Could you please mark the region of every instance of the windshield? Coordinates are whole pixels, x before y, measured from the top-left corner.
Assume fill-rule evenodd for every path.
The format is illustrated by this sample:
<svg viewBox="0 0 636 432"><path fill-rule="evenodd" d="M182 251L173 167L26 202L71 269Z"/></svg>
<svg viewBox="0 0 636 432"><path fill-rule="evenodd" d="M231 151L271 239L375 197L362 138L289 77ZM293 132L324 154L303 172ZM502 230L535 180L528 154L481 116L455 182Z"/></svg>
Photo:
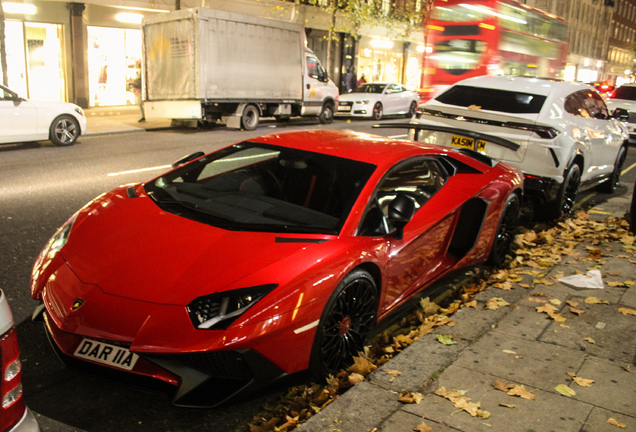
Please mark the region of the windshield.
<svg viewBox="0 0 636 432"><path fill-rule="evenodd" d="M381 94L384 90L386 88L386 84L364 84L358 87L352 92L357 93L374 93Z"/></svg>
<svg viewBox="0 0 636 432"><path fill-rule="evenodd" d="M611 98L615 99L636 100L636 86L622 86L617 88Z"/></svg>
<svg viewBox="0 0 636 432"><path fill-rule="evenodd" d="M178 215L229 230L337 234L344 223L354 202L376 166L357 161L316 153L249 142L244 142L208 155L163 176L145 186L146 192L162 209Z"/></svg>
<svg viewBox="0 0 636 432"><path fill-rule="evenodd" d="M494 88L490 88L474 87L462 85L455 85L437 97L436 100L443 103L448 104L466 107L474 107L479 109L519 114L534 114L539 113L546 99L545 96L526 93L502 90Z"/></svg>

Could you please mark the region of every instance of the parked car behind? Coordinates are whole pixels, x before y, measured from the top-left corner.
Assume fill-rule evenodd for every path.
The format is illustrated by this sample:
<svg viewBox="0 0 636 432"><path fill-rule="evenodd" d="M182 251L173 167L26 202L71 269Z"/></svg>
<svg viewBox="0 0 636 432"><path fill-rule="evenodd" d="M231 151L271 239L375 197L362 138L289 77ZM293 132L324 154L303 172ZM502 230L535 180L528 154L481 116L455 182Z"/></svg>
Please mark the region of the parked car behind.
<svg viewBox="0 0 636 432"><path fill-rule="evenodd" d="M606 102L609 110L612 114L619 108L626 109L628 113L624 120L628 129L629 135L629 144L636 144L636 83L629 83L618 87L610 96Z"/></svg>
<svg viewBox="0 0 636 432"><path fill-rule="evenodd" d="M590 85L536 78L505 76L483 76L460 81L435 98L424 104L415 123L449 126L465 129L465 133L456 135L451 140L434 143L446 146L469 148L521 169L525 177L525 195L535 206L542 218L553 219L571 211L580 188L598 186L602 192L612 193L616 188L627 151L627 131L623 124L611 116L601 96ZM518 144L518 149L489 145L470 137L471 130L505 138ZM427 132L416 134L412 130L412 137L421 141L432 142Z"/></svg>
<svg viewBox="0 0 636 432"><path fill-rule="evenodd" d="M74 144L80 136L86 132L87 123L83 110L78 106L70 103L49 101L32 101L21 97L15 92L0 84L0 128L2 132L0 136L0 143L27 142L31 141L48 140L58 146L68 146Z"/></svg>
<svg viewBox="0 0 636 432"><path fill-rule="evenodd" d="M21 377L21 365L19 357L19 350L16 330L14 326L13 319L7 300L2 290L0 290L0 371L1 375L0 384L0 432L34 432L39 430L36 420L25 404L22 390Z"/></svg>
<svg viewBox="0 0 636 432"><path fill-rule="evenodd" d="M406 115L407 119L413 117L417 109L419 97L417 93L407 90L403 84L382 82L377 82L373 83L365 83L357 87L353 92L340 95L339 103L336 116L368 117L379 121L384 115Z"/></svg>

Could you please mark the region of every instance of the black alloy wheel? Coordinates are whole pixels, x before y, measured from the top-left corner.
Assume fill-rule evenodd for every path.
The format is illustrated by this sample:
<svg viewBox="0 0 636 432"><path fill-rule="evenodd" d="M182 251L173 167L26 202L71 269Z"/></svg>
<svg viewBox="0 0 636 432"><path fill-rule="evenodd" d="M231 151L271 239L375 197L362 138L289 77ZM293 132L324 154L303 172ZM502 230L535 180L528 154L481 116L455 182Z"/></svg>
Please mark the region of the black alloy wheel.
<svg viewBox="0 0 636 432"><path fill-rule="evenodd" d="M414 117L417 109L417 104L414 100L410 105L409 110L406 115L406 118L410 118Z"/></svg>
<svg viewBox="0 0 636 432"><path fill-rule="evenodd" d="M625 146L621 146L621 147L617 156L613 172L607 180L598 186L598 190L603 193L607 193L610 194L614 192L618 186L622 169L627 155L627 150Z"/></svg>
<svg viewBox="0 0 636 432"><path fill-rule="evenodd" d="M559 218L564 215L567 216L572 213L578 192L581 178L580 167L574 163L564 176L564 181L560 188L556 199L547 203L543 206L539 208L539 213L536 215L538 219L545 220L554 220Z"/></svg>
<svg viewBox="0 0 636 432"><path fill-rule="evenodd" d="M316 334L312 351L310 363L310 369L314 376L319 379L330 375L335 375L340 369L345 368L353 363L353 357L362 351L372 335L375 326L378 303L378 294L375 281L369 273L360 269L356 269L347 275L340 283L329 300L322 314Z"/></svg>
<svg viewBox="0 0 636 432"><path fill-rule="evenodd" d="M506 255L510 253L518 228L519 224L521 205L518 194L513 193L508 198L502 212L497 230L488 260L491 265L500 266L505 262Z"/></svg>

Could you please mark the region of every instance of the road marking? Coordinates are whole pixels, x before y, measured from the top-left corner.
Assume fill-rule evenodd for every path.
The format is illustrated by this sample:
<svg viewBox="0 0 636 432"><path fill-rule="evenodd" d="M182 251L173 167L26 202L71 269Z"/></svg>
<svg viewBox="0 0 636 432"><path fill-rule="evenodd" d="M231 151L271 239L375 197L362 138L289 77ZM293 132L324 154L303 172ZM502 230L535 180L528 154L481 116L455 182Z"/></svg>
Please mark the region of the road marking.
<svg viewBox="0 0 636 432"><path fill-rule="evenodd" d="M112 173L107 174L108 177L123 175L131 174L149 171L158 170L164 170L172 167L170 166L172 165L163 165L165 166L160 166L144 168L137 169L118 172Z"/></svg>
<svg viewBox="0 0 636 432"><path fill-rule="evenodd" d="M622 175L626 174L626 173L635 167L636 167L636 163L633 164L629 167L622 171L621 174Z"/></svg>
<svg viewBox="0 0 636 432"><path fill-rule="evenodd" d="M588 212L589 213L605 215L611 215L614 213L602 211L593 209L589 209Z"/></svg>

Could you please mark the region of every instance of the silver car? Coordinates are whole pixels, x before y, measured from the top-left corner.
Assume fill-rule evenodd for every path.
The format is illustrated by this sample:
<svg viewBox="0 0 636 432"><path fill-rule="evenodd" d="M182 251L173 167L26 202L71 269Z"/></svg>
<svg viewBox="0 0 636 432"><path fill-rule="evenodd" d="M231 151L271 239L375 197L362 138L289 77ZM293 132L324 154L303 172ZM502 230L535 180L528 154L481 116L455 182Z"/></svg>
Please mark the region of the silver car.
<svg viewBox="0 0 636 432"><path fill-rule="evenodd" d="M627 111L624 115L624 121L628 129L629 135L629 141L631 145L636 143L636 83L628 83L617 88L606 101L609 110L613 113L615 113L617 109L623 109Z"/></svg>
<svg viewBox="0 0 636 432"><path fill-rule="evenodd" d="M406 89L404 85L396 83L380 82L365 83L357 87L353 92L340 95L337 110L335 115L339 117L364 117L379 120L386 115L404 115L408 118L412 118L417 110L419 98L417 93Z"/></svg>

